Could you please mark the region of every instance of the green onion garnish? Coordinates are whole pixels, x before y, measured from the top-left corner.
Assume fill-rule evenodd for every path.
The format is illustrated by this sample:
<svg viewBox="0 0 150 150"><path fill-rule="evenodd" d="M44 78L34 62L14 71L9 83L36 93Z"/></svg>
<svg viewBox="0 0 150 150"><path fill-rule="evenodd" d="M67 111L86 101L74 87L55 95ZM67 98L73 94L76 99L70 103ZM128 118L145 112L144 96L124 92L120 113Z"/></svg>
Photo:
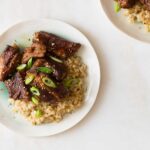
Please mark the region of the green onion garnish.
<svg viewBox="0 0 150 150"><path fill-rule="evenodd" d="M54 71L50 68L46 67L39 67L38 66L37 71L49 74L53 72Z"/></svg>
<svg viewBox="0 0 150 150"><path fill-rule="evenodd" d="M56 88L57 86L54 81L47 77L43 77L45 78L42 78L43 83L49 87Z"/></svg>
<svg viewBox="0 0 150 150"><path fill-rule="evenodd" d="M17 69L18 71L22 71L26 68L26 64L22 64L18 66Z"/></svg>
<svg viewBox="0 0 150 150"><path fill-rule="evenodd" d="M27 65L27 69L30 69L32 66L33 62L33 58L30 58L28 61Z"/></svg>
<svg viewBox="0 0 150 150"><path fill-rule="evenodd" d="M34 104L38 105L39 103L39 99L38 99L34 97L31 98L31 99Z"/></svg>
<svg viewBox="0 0 150 150"><path fill-rule="evenodd" d="M57 62L62 63L63 63L63 61L55 57L51 56L48 56L53 60Z"/></svg>
<svg viewBox="0 0 150 150"><path fill-rule="evenodd" d="M39 89L35 87L31 87L30 90L31 91L33 95L40 96L40 94Z"/></svg>
<svg viewBox="0 0 150 150"><path fill-rule="evenodd" d="M32 74L28 74L25 79L25 84L27 85L31 83L35 77L36 76Z"/></svg>
<svg viewBox="0 0 150 150"><path fill-rule="evenodd" d="M77 78L67 78L69 79L65 79L63 82L64 86L68 88L72 87L71 86L79 83L79 79Z"/></svg>
<svg viewBox="0 0 150 150"><path fill-rule="evenodd" d="M40 117L44 114L43 113L42 111L38 109L39 110L35 110L35 117L39 118Z"/></svg>
<svg viewBox="0 0 150 150"><path fill-rule="evenodd" d="M121 8L118 2L114 2L114 9L117 14L121 9Z"/></svg>

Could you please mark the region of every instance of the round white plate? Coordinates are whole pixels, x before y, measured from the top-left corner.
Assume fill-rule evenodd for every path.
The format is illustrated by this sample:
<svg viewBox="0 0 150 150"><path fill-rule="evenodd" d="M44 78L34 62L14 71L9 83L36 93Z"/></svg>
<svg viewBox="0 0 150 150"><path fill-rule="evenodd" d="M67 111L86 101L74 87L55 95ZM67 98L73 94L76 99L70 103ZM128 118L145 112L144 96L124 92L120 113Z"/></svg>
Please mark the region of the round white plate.
<svg viewBox="0 0 150 150"><path fill-rule="evenodd" d="M102 10L103 8L104 12L109 19L113 25L114 25L121 31L125 33L129 36L133 38L144 42L148 42L149 44L150 40L150 33L145 30L144 25L136 23L135 24L129 23L129 22L126 16L123 15L125 14L123 14L125 10L123 9L118 13L117 14L114 10L114 0L100 0L100 6Z"/></svg>
<svg viewBox="0 0 150 150"><path fill-rule="evenodd" d="M100 82L100 68L97 56L92 46L86 37L79 31L73 27L68 24L65 23L57 20L47 20L43 19L45 20L32 20L19 23L15 25L10 28L0 36L0 51L2 52L8 43L9 44L13 44L15 40L17 43L22 44L28 45L28 39L32 36L34 32L39 31L45 31L53 33L72 41L81 43L82 45L81 49L79 50L79 54L82 58L84 63L88 66L87 92L86 93L84 106L79 109L73 113L69 115L68 115L59 123L54 123L34 126L26 120L23 117L12 112L10 105L9 107L8 98L8 93L3 83L1 81L0 86L0 122L9 128L24 135L31 136L48 136L56 134L64 131L72 127L82 120L90 110L92 107L96 99L96 97L98 93Z"/></svg>

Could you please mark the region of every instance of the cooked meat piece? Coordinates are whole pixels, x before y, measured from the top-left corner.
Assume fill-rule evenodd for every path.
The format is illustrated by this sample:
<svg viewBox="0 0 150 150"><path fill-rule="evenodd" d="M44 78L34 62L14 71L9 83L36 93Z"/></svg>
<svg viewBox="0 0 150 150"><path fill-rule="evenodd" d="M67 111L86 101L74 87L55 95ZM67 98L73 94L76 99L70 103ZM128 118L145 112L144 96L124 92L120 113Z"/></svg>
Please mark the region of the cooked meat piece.
<svg viewBox="0 0 150 150"><path fill-rule="evenodd" d="M48 76L46 75L41 73L37 75L36 76L34 80L31 84L33 86L38 88L40 92L40 100L44 101L48 101L53 103L57 102L57 97L53 96L53 93L50 88L45 85L42 80L42 78Z"/></svg>
<svg viewBox="0 0 150 150"><path fill-rule="evenodd" d="M39 42L46 45L48 53L49 51L51 55L56 56L60 58L65 59L71 56L78 51L78 50L81 46L81 44L68 41L64 39L53 34L42 31L40 32L36 32L33 39L34 42Z"/></svg>
<svg viewBox="0 0 150 150"><path fill-rule="evenodd" d="M34 72L35 69L39 67L45 67L52 68L53 70L52 74L53 78L57 80L57 81L61 81L66 77L67 73L67 66L63 63L59 63L55 61L51 60L53 59L48 58L47 60L45 59L38 59L34 62L33 66L29 72Z"/></svg>
<svg viewBox="0 0 150 150"><path fill-rule="evenodd" d="M59 98L64 98L65 96L69 95L69 92L67 88L65 88L63 84L60 84L55 90L54 88L55 94L56 92Z"/></svg>
<svg viewBox="0 0 150 150"><path fill-rule="evenodd" d="M47 61L46 60L41 58L42 59L39 58L38 60L37 58L33 64L31 69L26 71L26 74L31 73L35 75L35 77L38 73L36 69L39 67L41 67L45 65L43 64Z"/></svg>
<svg viewBox="0 0 150 150"><path fill-rule="evenodd" d="M44 66L45 62L46 64L46 59L37 59L34 63L32 67L35 68L39 67Z"/></svg>
<svg viewBox="0 0 150 150"><path fill-rule="evenodd" d="M33 43L32 46L25 49L22 60L22 63L26 63L31 57L36 58L41 58L45 56L46 50L46 46L40 43Z"/></svg>
<svg viewBox="0 0 150 150"><path fill-rule="evenodd" d="M57 61L54 61L51 59L48 60L48 64L53 70L53 76L57 81L61 81L66 77L67 73L67 66L65 64L56 62Z"/></svg>
<svg viewBox="0 0 150 150"><path fill-rule="evenodd" d="M0 81L4 81L9 76L13 73L14 73L16 67L17 67L21 60L21 55L19 51L19 49L16 45L12 46L9 46L9 44L4 51L0 56Z"/></svg>
<svg viewBox="0 0 150 150"><path fill-rule="evenodd" d="M118 0L119 3L122 8L129 8L133 7L133 6L137 0Z"/></svg>
<svg viewBox="0 0 150 150"><path fill-rule="evenodd" d="M47 62L46 59L42 59L42 58L41 59L39 58L35 60L35 61L32 66L31 69L30 69L26 71L26 74L28 74L28 73L30 74L31 73L31 74L34 74L36 77L38 74L42 74L41 72L37 71L37 70L39 67L45 67L45 64ZM43 74L45 74L43 73Z"/></svg>
<svg viewBox="0 0 150 150"><path fill-rule="evenodd" d="M47 101L45 102L50 102L52 104L57 104L58 101L54 95L53 97L53 95L49 90L45 89L40 89L40 100Z"/></svg>
<svg viewBox="0 0 150 150"><path fill-rule="evenodd" d="M47 77L49 76L43 74L39 74L35 77L34 81L31 84L39 89L40 93L40 99L44 101L48 101L54 103L56 103L61 100L59 99L64 97L68 94L68 90L62 85L59 85L55 88L51 88L44 84L42 80L42 78Z"/></svg>
<svg viewBox="0 0 150 150"><path fill-rule="evenodd" d="M18 72L10 79L5 81L5 84L8 90L10 98L12 98L16 100L18 99L23 100L21 99L25 100L29 100L30 96L29 98L29 93L24 83L24 81L20 73Z"/></svg>
<svg viewBox="0 0 150 150"><path fill-rule="evenodd" d="M145 5L148 10L150 10L150 0L140 0L141 3Z"/></svg>

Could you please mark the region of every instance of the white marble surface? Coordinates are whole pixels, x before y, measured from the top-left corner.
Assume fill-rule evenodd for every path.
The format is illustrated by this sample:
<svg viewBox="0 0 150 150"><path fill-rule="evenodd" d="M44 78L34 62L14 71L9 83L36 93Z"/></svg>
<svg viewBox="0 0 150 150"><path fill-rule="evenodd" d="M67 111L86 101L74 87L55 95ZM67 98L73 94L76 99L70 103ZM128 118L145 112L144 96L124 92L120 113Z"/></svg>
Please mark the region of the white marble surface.
<svg viewBox="0 0 150 150"><path fill-rule="evenodd" d="M0 31L2 31L13 24L23 19L42 18L56 18L67 22L73 25L79 29L89 38L96 50L100 61L102 75L101 86L96 103L89 115L80 123L70 130L61 134L55 136L43 138L30 138L17 135L0 124L0 150L50 150L48 149L57 150L92 150L90 149L99 150L150 150L150 95L150 45L142 43L126 36L114 28L99 8L99 0L0 0Z"/></svg>

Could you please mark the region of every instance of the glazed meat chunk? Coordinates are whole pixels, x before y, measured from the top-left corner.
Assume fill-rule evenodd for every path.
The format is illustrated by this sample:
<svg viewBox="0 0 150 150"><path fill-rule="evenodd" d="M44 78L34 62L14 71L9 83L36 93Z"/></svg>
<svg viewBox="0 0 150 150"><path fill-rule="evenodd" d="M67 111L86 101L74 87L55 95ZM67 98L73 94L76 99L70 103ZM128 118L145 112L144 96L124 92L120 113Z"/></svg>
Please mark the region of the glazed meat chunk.
<svg viewBox="0 0 150 150"><path fill-rule="evenodd" d="M39 67L47 67L52 69L53 70L51 75L55 80L60 81L61 81L66 77L67 73L67 68L65 64L63 63L59 63L55 61L53 61L53 60L49 58L50 59L37 59L34 63L32 68L30 69L33 70L34 70L38 68Z"/></svg>
<svg viewBox="0 0 150 150"><path fill-rule="evenodd" d="M42 31L38 32L36 32L33 39L34 42L39 42L45 44L47 48L47 51L50 52L51 55L56 56L60 58L65 59L71 56L76 53L81 46L81 44L73 42L68 41L64 39L53 34Z"/></svg>
<svg viewBox="0 0 150 150"><path fill-rule="evenodd" d="M14 73L16 67L17 67L21 60L21 55L19 51L19 49L16 45L12 46L9 46L9 44L4 51L0 56L0 81L4 81L9 76L13 73Z"/></svg>
<svg viewBox="0 0 150 150"><path fill-rule="evenodd" d="M16 100L18 99L23 100L21 99L28 100L29 100L30 96L29 98L29 93L24 83L24 81L20 73L18 71L12 78L5 81L5 84L8 90L10 98L12 98Z"/></svg>
<svg viewBox="0 0 150 150"><path fill-rule="evenodd" d="M51 81L52 79L55 84L56 84L56 87L55 88L47 86L48 85L45 85L42 79L45 78L45 77L51 79L46 75L41 73L37 75L36 76L33 82L31 83L32 85L33 86L39 89L40 95L39 97L41 100L50 102L52 104L56 104L59 100L60 102L60 98L62 98L66 95L68 94L68 90L62 85L57 85L57 84L52 78Z"/></svg>
<svg viewBox="0 0 150 150"><path fill-rule="evenodd" d="M118 0L119 3L122 8L129 8L133 7L133 6L137 0Z"/></svg>
<svg viewBox="0 0 150 150"><path fill-rule="evenodd" d="M65 64L61 63L59 63L51 59L49 59L48 64L53 70L53 73L52 74L54 78L58 81L61 81L66 77L67 73L67 68Z"/></svg>
<svg viewBox="0 0 150 150"><path fill-rule="evenodd" d="M150 10L150 0L140 0L141 3L145 5L148 10Z"/></svg>
<svg viewBox="0 0 150 150"><path fill-rule="evenodd" d="M29 59L33 57L34 58L41 58L45 56L46 50L46 46L40 43L33 43L32 46L25 49L22 60L22 63L26 63Z"/></svg>
<svg viewBox="0 0 150 150"><path fill-rule="evenodd" d="M51 61L49 61L46 59L37 59L34 63L31 69L27 71L26 75L28 76L28 73L30 76L30 74L34 75L35 78L34 79L30 84L35 87L39 89L40 93L40 95L39 97L41 100L50 102L51 104L55 104L62 98L68 94L68 89L66 89L62 83L60 81L61 80L65 77L67 73L66 70L66 66L63 64L59 65L61 66L56 66L58 65L57 63L50 60L50 58L48 59ZM51 87L47 86L43 81L43 78L47 78L53 81L56 86L57 87ZM54 71L50 74L47 74L43 72L37 71L40 67L45 67L50 68ZM59 82L58 80L56 79L59 79ZM64 72L63 70L64 68Z"/></svg>

